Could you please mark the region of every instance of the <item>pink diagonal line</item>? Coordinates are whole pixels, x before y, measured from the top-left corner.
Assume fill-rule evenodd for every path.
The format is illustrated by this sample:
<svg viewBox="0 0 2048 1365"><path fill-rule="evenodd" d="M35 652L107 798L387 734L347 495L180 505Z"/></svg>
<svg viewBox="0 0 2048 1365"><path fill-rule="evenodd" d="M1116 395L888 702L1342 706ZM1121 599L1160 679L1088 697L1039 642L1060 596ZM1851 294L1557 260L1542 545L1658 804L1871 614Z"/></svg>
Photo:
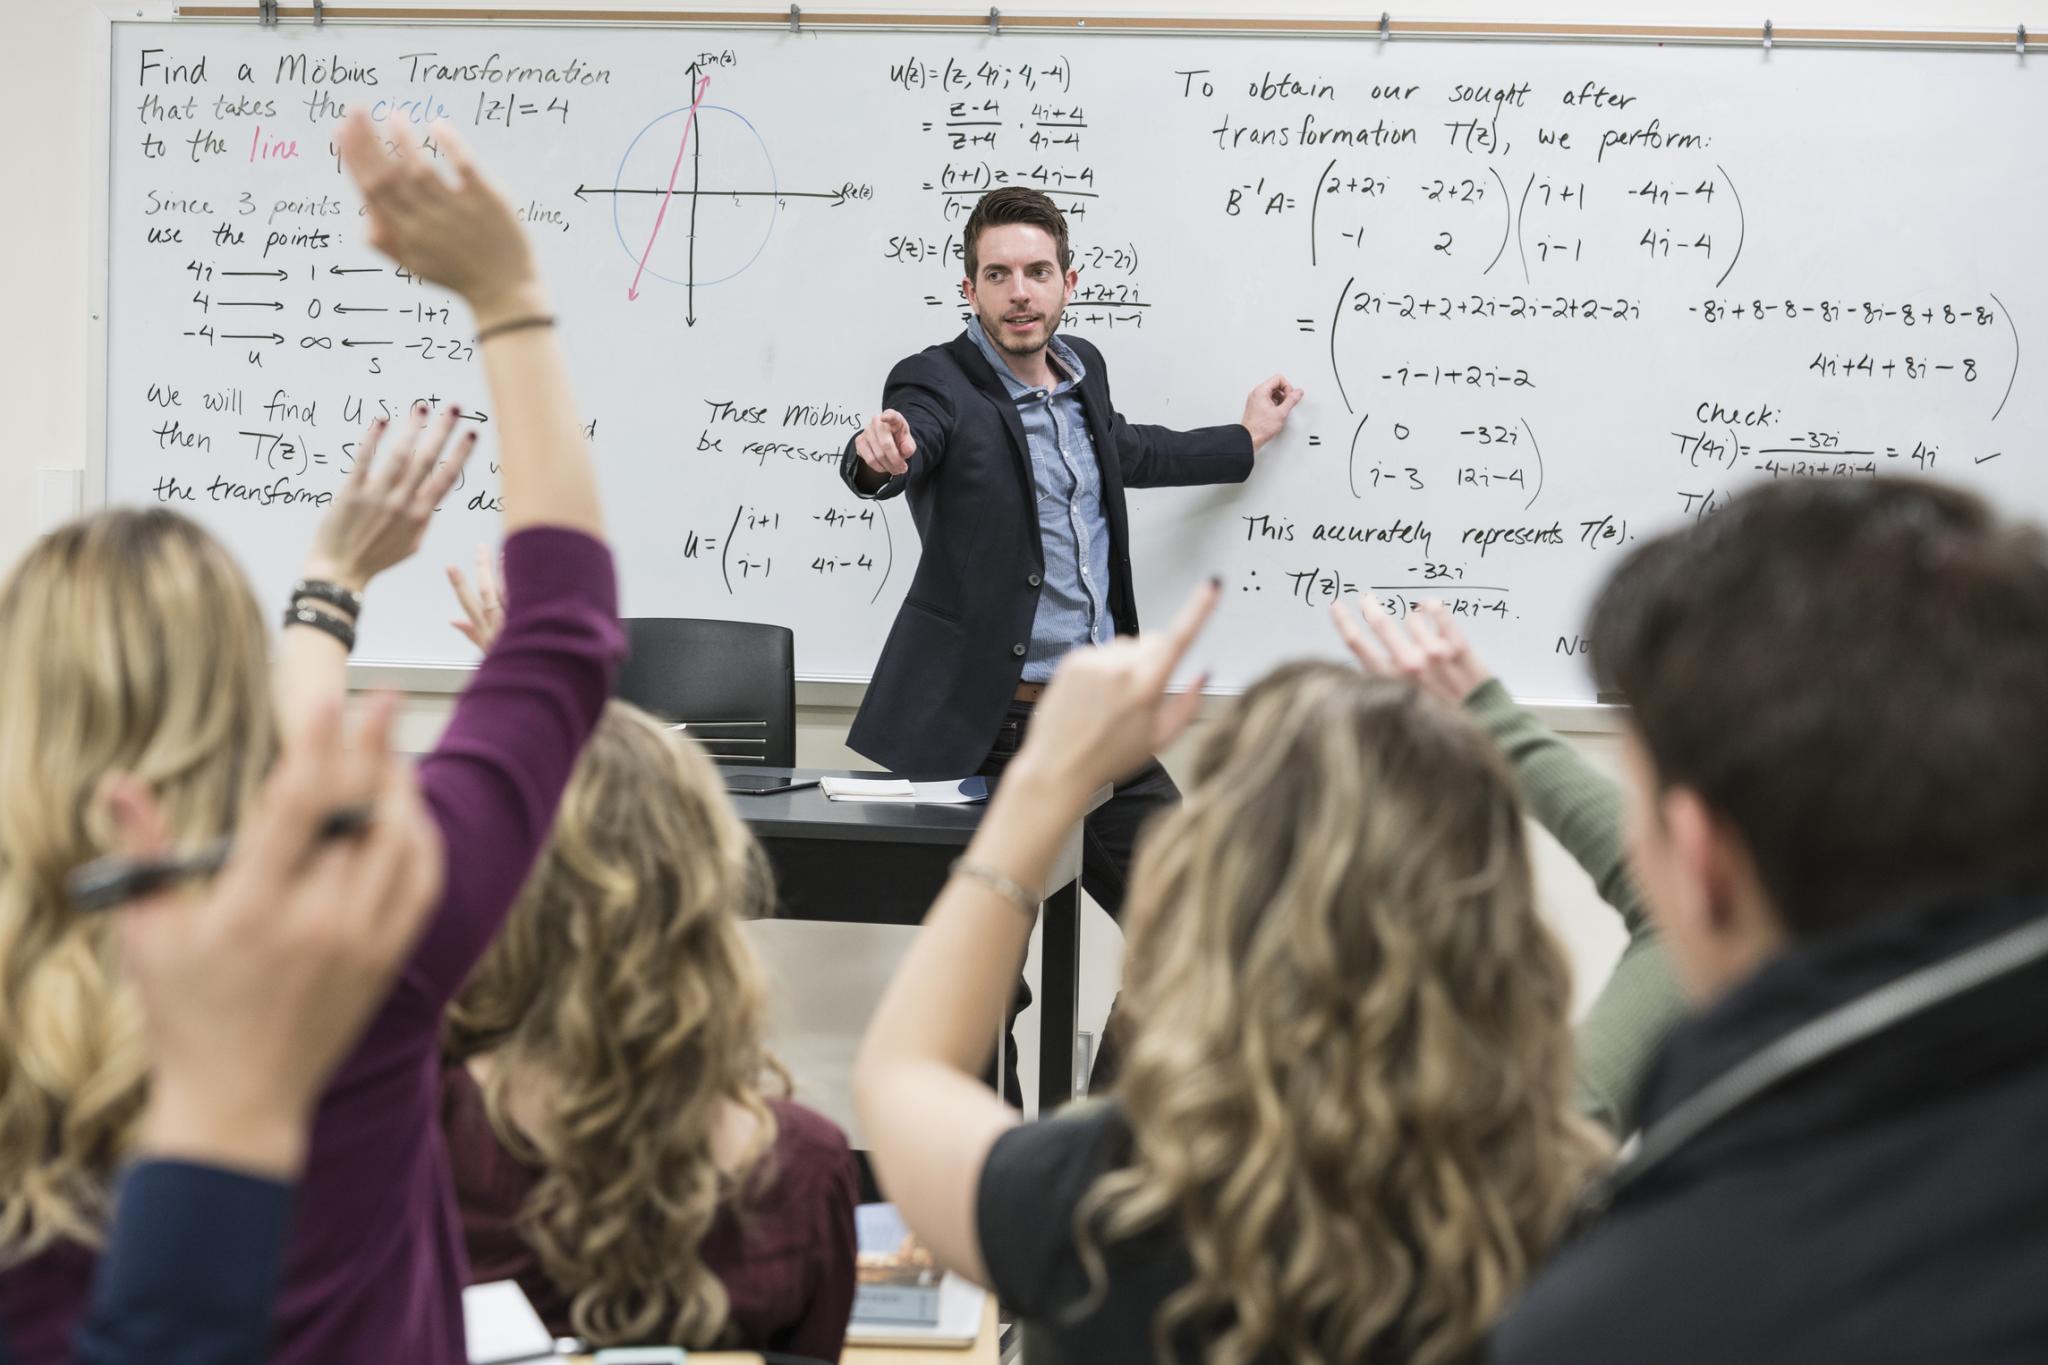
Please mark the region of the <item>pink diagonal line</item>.
<svg viewBox="0 0 2048 1365"><path fill-rule="evenodd" d="M698 81L669 181L659 205L653 228L638 263L635 274L628 290L629 300L638 300L637 287L663 223L690 140L696 114L712 78L707 73Z"/></svg>

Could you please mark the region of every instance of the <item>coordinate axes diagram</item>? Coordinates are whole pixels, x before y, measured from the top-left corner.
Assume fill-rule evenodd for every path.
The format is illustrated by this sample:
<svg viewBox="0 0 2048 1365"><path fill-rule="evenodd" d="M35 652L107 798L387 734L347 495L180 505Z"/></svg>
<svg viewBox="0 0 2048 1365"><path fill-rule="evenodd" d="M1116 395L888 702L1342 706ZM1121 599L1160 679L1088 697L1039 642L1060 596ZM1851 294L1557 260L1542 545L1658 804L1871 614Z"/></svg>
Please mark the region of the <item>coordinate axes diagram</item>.
<svg viewBox="0 0 2048 1365"><path fill-rule="evenodd" d="M654 117L629 142L608 188L577 185L575 197L610 196L615 236L633 266L626 297L637 303L655 282L684 290L686 324L697 325L696 291L732 280L754 264L766 248L781 210L792 201L826 201L834 206L873 195L870 187L849 183L832 190L786 190L780 184L765 140L746 117L733 108L705 103L712 77L691 65L691 103Z"/></svg>

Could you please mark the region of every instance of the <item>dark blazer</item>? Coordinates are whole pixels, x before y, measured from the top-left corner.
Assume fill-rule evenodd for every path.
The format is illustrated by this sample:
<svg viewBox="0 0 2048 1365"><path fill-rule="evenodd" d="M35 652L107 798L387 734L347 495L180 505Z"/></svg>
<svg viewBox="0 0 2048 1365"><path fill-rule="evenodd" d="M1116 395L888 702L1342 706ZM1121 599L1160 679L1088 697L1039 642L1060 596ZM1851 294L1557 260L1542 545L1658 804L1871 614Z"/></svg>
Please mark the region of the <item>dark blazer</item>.
<svg viewBox="0 0 2048 1365"><path fill-rule="evenodd" d="M841 461L841 477L861 497L888 498L906 491L923 552L849 736L850 747L899 774L935 777L969 775L985 760L1020 679L1044 570L1034 475L1021 421L1003 382L966 333L898 362L886 380L883 405L904 415L917 444L909 472L863 493L855 478L865 468L850 440ZM1250 434L1238 424L1185 431L1129 423L1114 410L1102 354L1088 341L1065 336L1087 371L1079 392L1101 471L1101 501L1110 539L1110 610L1118 634L1136 634L1138 622L1130 563L1124 488L1242 482L1253 468Z"/></svg>

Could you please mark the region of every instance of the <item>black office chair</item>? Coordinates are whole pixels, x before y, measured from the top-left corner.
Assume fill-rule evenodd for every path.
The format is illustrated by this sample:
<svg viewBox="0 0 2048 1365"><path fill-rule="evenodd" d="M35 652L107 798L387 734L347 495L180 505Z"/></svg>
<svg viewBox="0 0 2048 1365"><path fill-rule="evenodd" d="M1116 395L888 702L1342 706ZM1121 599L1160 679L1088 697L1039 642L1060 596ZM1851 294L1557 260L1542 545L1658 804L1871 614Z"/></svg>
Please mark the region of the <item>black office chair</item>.
<svg viewBox="0 0 2048 1365"><path fill-rule="evenodd" d="M667 721L684 724L715 761L727 765L789 767L795 764L794 634L786 626L694 618L630 618L625 620L630 652L618 675L615 695Z"/></svg>

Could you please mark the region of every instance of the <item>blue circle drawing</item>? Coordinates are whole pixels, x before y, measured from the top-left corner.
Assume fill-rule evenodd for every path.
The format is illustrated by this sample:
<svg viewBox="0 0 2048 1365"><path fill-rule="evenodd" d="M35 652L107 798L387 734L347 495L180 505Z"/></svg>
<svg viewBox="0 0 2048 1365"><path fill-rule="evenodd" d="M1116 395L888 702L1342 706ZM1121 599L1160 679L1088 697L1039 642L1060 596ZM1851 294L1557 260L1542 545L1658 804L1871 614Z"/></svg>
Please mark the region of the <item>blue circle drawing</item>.
<svg viewBox="0 0 2048 1365"><path fill-rule="evenodd" d="M699 105L699 116L708 111L727 114L737 120L755 139L769 172L771 196L768 201L769 213L766 228L752 255L738 267L717 278L694 280L695 286L700 288L725 282L744 272L757 260L769 241L779 212L779 182L765 142L749 120L728 107ZM613 190L621 189L625 168L640 140L656 126L678 115L688 115L688 108L684 107L659 115L640 130L626 148L614 177ZM620 195L614 194L612 203L615 234L623 250L637 262L640 257L624 236L620 215ZM644 271L645 275L679 287L688 283L660 273L648 266ZM695 139L699 133L693 126L690 136Z"/></svg>

